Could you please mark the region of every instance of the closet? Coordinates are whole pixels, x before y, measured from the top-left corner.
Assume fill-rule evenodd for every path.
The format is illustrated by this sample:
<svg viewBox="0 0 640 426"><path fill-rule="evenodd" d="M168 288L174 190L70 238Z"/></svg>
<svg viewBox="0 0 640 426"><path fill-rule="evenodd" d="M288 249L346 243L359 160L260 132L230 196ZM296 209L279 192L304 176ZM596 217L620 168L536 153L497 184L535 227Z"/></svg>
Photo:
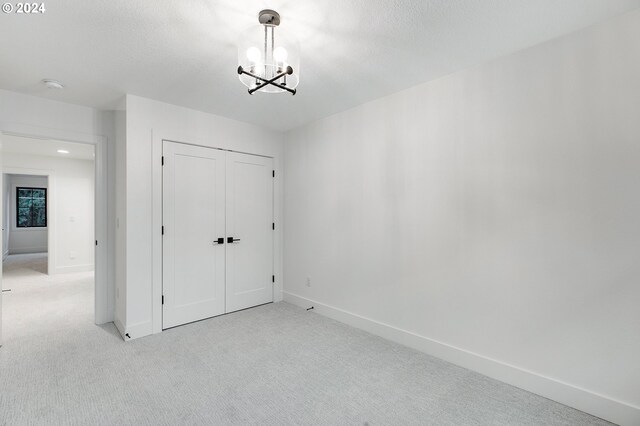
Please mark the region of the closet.
<svg viewBox="0 0 640 426"><path fill-rule="evenodd" d="M163 329L267 303L273 302L273 159L265 157L165 141L163 149Z"/></svg>

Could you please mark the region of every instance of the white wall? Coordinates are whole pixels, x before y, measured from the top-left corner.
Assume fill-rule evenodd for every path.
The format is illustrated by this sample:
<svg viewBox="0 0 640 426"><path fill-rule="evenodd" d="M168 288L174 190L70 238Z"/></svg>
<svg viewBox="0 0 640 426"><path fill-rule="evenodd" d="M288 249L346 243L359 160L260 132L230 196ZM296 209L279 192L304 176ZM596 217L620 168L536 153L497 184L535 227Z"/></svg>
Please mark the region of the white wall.
<svg viewBox="0 0 640 426"><path fill-rule="evenodd" d="M285 149L285 299L304 306L315 305L315 310L622 424L640 424L640 261L640 35L640 11L498 60L378 100L289 132Z"/></svg>
<svg viewBox="0 0 640 426"><path fill-rule="evenodd" d="M46 176L36 176L14 175L8 174L4 176L9 181L10 189L8 199L5 199L5 208L8 212L10 233L8 240L8 250L9 254L33 253L47 252L48 248L48 228L17 228L16 195L16 187L31 187L48 188L48 180Z"/></svg>
<svg viewBox="0 0 640 426"><path fill-rule="evenodd" d="M126 165L124 172L126 199L119 202L117 221L124 235L126 250L124 265L115 266L125 270L126 311L124 319L116 317L116 324L120 323L120 331L133 339L161 331L162 262L161 253L162 200L161 183L162 171L161 167L162 145L163 139L274 157L276 176L274 187L276 228L275 243L275 273L274 298L279 301L282 297L281 248L281 193L280 162L282 158L282 134L252 125L197 111L135 96L127 95L126 104L126 136L117 142L124 142L125 150L117 153L119 159L125 159ZM116 259L122 264L124 259Z"/></svg>
<svg viewBox="0 0 640 426"><path fill-rule="evenodd" d="M4 153L2 168L14 172L23 169L28 171L39 170L50 174L48 188L48 215L49 225L53 224L55 233L52 237L53 270L48 273L61 273L94 270L94 187L94 162L89 160L67 159L51 157L9 153ZM15 228L12 224L10 242L10 253L24 252L24 247L13 247L14 241L22 230ZM15 188L23 182L36 184L32 178L12 175L12 196L15 197ZM15 212L12 212L12 221L15 226ZM38 179L46 181L46 177Z"/></svg>

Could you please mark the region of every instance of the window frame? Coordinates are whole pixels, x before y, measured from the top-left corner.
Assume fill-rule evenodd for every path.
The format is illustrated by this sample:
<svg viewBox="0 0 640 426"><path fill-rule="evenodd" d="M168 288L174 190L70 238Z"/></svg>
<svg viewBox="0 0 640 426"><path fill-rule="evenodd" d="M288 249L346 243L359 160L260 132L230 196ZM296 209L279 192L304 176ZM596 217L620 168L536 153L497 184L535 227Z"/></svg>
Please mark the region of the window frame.
<svg viewBox="0 0 640 426"><path fill-rule="evenodd" d="M15 196L16 204L16 221L15 225L17 230L33 229L34 228L38 229L47 228L48 222L48 188L38 187L16 186L16 198ZM26 226L20 226L20 206L19 202L20 196L19 197L20 190L43 190L45 203L44 204L44 225ZM33 203L31 207L33 209Z"/></svg>

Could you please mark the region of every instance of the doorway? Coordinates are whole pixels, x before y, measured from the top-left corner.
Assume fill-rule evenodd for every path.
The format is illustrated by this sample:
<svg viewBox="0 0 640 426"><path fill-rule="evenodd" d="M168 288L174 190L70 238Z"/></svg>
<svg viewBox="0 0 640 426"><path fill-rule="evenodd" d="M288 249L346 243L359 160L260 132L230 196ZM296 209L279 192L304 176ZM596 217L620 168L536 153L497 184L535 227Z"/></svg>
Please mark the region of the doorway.
<svg viewBox="0 0 640 426"><path fill-rule="evenodd" d="M39 139L10 135L2 135L3 217L3 318L4 340L72 327L71 318L94 325L95 253L95 153L93 145Z"/></svg>
<svg viewBox="0 0 640 426"><path fill-rule="evenodd" d="M48 207L48 195L49 179L47 175L10 174L5 173L3 177L3 187L2 191L3 203L2 220L3 242L3 268L13 271L20 269L27 269L35 273L48 274ZM2 290L8 290L5 285Z"/></svg>

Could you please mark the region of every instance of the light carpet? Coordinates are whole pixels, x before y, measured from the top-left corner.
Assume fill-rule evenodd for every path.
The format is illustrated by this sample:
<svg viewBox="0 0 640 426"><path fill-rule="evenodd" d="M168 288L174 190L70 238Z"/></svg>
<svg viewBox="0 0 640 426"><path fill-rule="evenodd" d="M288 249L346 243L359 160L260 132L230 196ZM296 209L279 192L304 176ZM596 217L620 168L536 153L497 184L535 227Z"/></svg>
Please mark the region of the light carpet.
<svg viewBox="0 0 640 426"><path fill-rule="evenodd" d="M52 424L75 425L175 425L179 424L352 425L603 425L607 422L549 400L285 303L271 304L171 329L163 333L124 343L113 325L93 326L93 298L92 275L85 273L50 277L17 262L5 272L4 288L12 287L11 293L4 293L4 345L0 350L0 425Z"/></svg>

